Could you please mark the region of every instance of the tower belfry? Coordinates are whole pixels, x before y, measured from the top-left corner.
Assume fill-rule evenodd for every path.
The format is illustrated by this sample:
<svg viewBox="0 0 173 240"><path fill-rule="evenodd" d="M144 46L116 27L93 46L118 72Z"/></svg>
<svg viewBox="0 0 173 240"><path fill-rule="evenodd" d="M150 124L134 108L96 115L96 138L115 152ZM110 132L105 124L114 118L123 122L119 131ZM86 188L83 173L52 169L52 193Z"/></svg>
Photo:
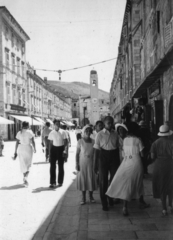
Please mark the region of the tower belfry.
<svg viewBox="0 0 173 240"><path fill-rule="evenodd" d="M99 95L98 92L99 94L98 85L98 76L96 71L95 70L91 70L90 75L90 89L91 105L91 113L90 120L91 124L95 125L94 124L99 120L99 98L98 100Z"/></svg>

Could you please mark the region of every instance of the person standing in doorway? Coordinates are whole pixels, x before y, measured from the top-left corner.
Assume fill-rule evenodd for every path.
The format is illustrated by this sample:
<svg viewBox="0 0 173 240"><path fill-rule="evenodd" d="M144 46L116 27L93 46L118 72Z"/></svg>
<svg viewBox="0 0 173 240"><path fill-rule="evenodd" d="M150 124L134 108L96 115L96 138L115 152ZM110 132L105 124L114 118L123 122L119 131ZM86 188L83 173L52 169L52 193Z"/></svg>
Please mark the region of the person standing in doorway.
<svg viewBox="0 0 173 240"><path fill-rule="evenodd" d="M105 119L104 124L105 124L105 128L97 134L94 146L95 149L94 154L94 163L97 163L99 160L99 164L94 164L95 172L96 173L100 172L99 173L100 196L102 204L102 207L103 211L108 211L108 200L109 202L109 206L113 206L114 204L113 199L109 197L106 196L106 192L108 188L108 185L110 179L110 184L120 164L119 154L118 143L118 133L113 130L113 126L114 122L112 117L108 115ZM110 178L109 180L108 177L110 173Z"/></svg>
<svg viewBox="0 0 173 240"><path fill-rule="evenodd" d="M49 134L52 130L50 127L50 123L48 122L46 122L45 126L42 132L42 144L43 148L45 145L45 155L46 161L49 161L49 142L48 138Z"/></svg>
<svg viewBox="0 0 173 240"><path fill-rule="evenodd" d="M36 153L35 143L34 138L34 133L30 130L29 129L29 123L27 122L23 122L21 131L18 132L16 136L17 141L16 142L14 157L18 155L19 159L21 172L23 173L24 179L23 177L24 184L27 188L28 184L28 178L29 172L32 162L33 152Z"/></svg>
<svg viewBox="0 0 173 240"><path fill-rule="evenodd" d="M67 136L64 130L60 129L60 121L55 119L54 122L54 130L51 131L48 137L49 143L49 148L50 166L50 188L52 188L56 187L56 161L58 161L58 171L59 169L58 176L58 182L59 186L62 186L64 179L64 159L66 158L67 152Z"/></svg>

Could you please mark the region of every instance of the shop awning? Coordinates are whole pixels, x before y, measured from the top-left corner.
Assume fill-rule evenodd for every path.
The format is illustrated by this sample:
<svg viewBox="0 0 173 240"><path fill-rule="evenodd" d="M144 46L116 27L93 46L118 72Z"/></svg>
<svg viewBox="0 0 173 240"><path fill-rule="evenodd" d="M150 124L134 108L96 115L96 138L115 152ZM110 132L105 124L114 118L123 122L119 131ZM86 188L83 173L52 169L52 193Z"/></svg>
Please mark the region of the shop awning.
<svg viewBox="0 0 173 240"><path fill-rule="evenodd" d="M53 125L53 123L51 119L46 119L49 123Z"/></svg>
<svg viewBox="0 0 173 240"><path fill-rule="evenodd" d="M35 120L36 119L32 119L32 118L28 116L14 115L9 115L12 116L14 118L15 118L23 122L25 121L29 123L31 125L42 125L44 124L40 122Z"/></svg>
<svg viewBox="0 0 173 240"><path fill-rule="evenodd" d="M34 117L35 119L43 124L45 124L45 123L42 119L38 117Z"/></svg>
<svg viewBox="0 0 173 240"><path fill-rule="evenodd" d="M7 118L0 117L0 124L14 124L14 121L6 119Z"/></svg>

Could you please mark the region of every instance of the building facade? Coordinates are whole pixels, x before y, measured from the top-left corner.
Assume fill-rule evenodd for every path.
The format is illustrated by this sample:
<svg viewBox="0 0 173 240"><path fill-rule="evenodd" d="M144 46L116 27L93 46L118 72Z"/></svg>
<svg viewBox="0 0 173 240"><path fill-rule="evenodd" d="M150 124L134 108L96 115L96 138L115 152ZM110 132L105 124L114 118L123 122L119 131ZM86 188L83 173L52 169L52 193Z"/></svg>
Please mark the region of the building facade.
<svg viewBox="0 0 173 240"><path fill-rule="evenodd" d="M47 79L42 79L37 75L35 70L26 62L26 42L31 39L11 14L6 7L0 7L0 116L1 116L14 121L14 125L0 125L0 134L2 134L4 138L9 140L14 139L18 131L20 130L22 121L28 120L31 125L36 126L42 125L44 120L48 119L52 120L57 117L60 119L68 120L72 118L71 109L71 100L64 97L63 96L59 97L58 93L51 88L47 82ZM32 130L36 130L34 126Z"/></svg>
<svg viewBox="0 0 173 240"><path fill-rule="evenodd" d="M168 121L170 125L171 129L173 129L173 55L173 0L167 0L163 1L159 0L141 0L139 1L127 1L123 24L119 49L119 53L110 92L111 112L114 117L119 120L131 118L136 121L145 120L150 128L155 138L156 136L160 125Z"/></svg>

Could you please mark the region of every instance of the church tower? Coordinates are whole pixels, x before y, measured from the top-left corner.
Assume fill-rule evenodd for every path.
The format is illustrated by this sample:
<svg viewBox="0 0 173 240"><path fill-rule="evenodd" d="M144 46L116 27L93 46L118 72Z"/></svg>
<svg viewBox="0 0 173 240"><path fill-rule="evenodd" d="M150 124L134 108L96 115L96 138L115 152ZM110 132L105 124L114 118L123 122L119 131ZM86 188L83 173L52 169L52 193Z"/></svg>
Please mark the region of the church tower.
<svg viewBox="0 0 173 240"><path fill-rule="evenodd" d="M96 121L98 121L100 119L99 112L99 101L98 96L99 98L98 80L98 76L96 71L95 70L91 70L90 75L90 89L91 105L91 113L90 120L91 124L95 125Z"/></svg>

